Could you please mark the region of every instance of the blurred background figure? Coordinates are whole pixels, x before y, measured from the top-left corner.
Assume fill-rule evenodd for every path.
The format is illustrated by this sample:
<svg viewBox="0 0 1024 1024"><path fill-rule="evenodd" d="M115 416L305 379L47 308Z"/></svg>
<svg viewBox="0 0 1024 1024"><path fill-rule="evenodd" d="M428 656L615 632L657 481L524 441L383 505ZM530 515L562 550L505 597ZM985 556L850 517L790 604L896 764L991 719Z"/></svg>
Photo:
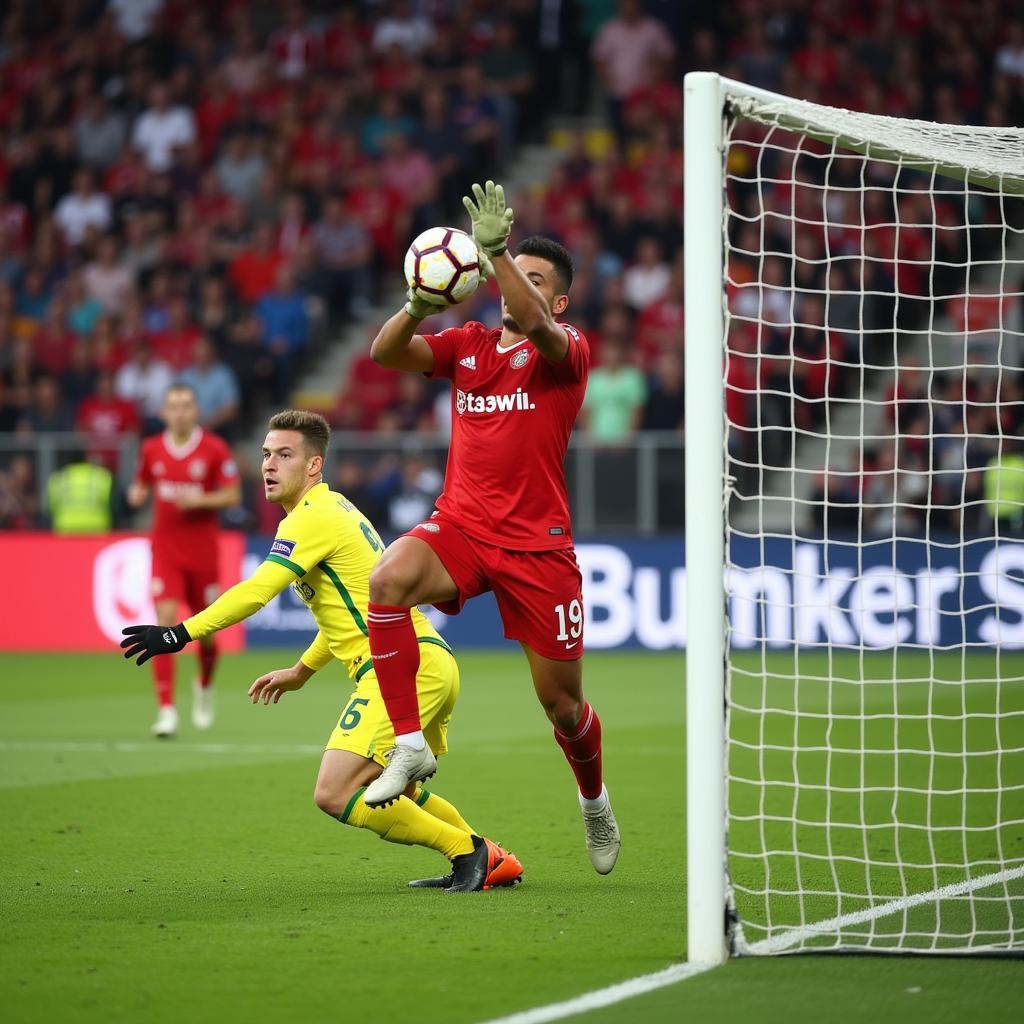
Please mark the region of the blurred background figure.
<svg viewBox="0 0 1024 1024"><path fill-rule="evenodd" d="M199 408L199 422L202 427L215 432L230 440L237 425L240 408L240 400L238 384L231 369L219 359L212 342L206 335L200 335L194 345L192 363L180 374L180 380L192 388Z"/></svg>
<svg viewBox="0 0 1024 1024"><path fill-rule="evenodd" d="M989 461L984 470L984 491L986 502L985 510L989 523L996 534L1003 536L1018 536L1024 533L1024 441L1019 437L1003 437L1000 449Z"/></svg>
<svg viewBox="0 0 1024 1024"><path fill-rule="evenodd" d="M92 534L109 532L113 528L116 494L113 475L98 454L91 457L75 457L50 477L47 489L50 520L54 531L59 534Z"/></svg>

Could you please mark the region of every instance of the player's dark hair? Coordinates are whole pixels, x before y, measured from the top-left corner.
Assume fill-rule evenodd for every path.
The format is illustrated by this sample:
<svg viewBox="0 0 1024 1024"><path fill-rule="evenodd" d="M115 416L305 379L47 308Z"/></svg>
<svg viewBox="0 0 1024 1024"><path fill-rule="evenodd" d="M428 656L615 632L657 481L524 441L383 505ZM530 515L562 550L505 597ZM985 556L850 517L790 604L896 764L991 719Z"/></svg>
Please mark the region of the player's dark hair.
<svg viewBox="0 0 1024 1024"><path fill-rule="evenodd" d="M286 430L299 432L310 450L322 457L326 456L330 438L330 428L325 418L320 414L306 410L291 409L280 412L271 417L268 423L268 430Z"/></svg>
<svg viewBox="0 0 1024 1024"><path fill-rule="evenodd" d="M516 247L515 255L527 255L543 259L552 264L555 269L563 294L567 294L573 281L574 269L572 257L568 250L562 245L552 239L541 236L532 236L522 240Z"/></svg>

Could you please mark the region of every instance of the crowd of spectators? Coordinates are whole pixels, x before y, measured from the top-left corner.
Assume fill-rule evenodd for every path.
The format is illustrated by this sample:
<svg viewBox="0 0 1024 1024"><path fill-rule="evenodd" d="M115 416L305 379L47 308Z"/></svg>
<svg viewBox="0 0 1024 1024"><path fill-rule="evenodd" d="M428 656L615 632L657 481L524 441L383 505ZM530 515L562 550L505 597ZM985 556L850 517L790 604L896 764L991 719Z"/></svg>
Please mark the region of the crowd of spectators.
<svg viewBox="0 0 1024 1024"><path fill-rule="evenodd" d="M1006 240L1024 227L1024 204L928 172L872 160L773 129L743 121L734 128L727 167L729 352L725 366L731 471L739 493L755 493L763 482L763 467L789 467L796 455L799 478L815 471L793 450L795 437L823 433L849 405L861 411L840 432L856 431L865 420L860 401L868 397L867 430L876 436L844 459L848 444L828 445L827 462L809 497L806 526L879 532L951 531L989 529L998 518L991 492L1021 428L1021 328ZM881 0L865 7L838 5L796 18L796 5L772 4L765 18L752 20L723 70L751 84L840 107L957 125L1010 126L1024 124L1024 80L1019 65L1024 26L1011 21L1011 5L998 3L901 4ZM890 411L876 430L870 408L881 395Z"/></svg>
<svg viewBox="0 0 1024 1024"><path fill-rule="evenodd" d="M1020 535L1024 528L1024 370L996 374L981 366L935 372L910 361L889 376L885 397L883 428L894 440L854 446L848 464L821 474L813 490L813 524L820 532L856 532L918 537L936 533L973 535L998 529L1000 533Z"/></svg>
<svg viewBox="0 0 1024 1024"><path fill-rule="evenodd" d="M160 397L169 380L183 377L196 387L206 424L233 439L260 396L283 404L323 321L359 321L397 274L406 242L420 229L458 215L466 183L509 168L521 142L549 138L561 155L551 175L514 195L517 237L542 232L566 243L577 263L569 318L590 337L595 360L581 428L612 453L642 430L683 431L682 182L682 75L705 68L787 94L858 109L957 123L1020 124L1024 102L1024 28L1004 0L812 5L803 0L753 0L701 11L665 0L513 0L497 9L479 0L248 3L189 0L13 0L0 28L0 428L24 434L77 428L92 433L157 430ZM750 459L749 438L762 426L779 428L764 457L784 464L788 429L818 423L829 398L854 385L841 366L868 337L880 365L899 340L853 331L841 300L822 309L813 292L825 283L807 273L827 232L801 232L800 253L787 237L770 238L773 259L755 259L767 240L750 238L736 218L731 235L731 309L777 328L731 336L729 413L740 426L737 457ZM898 259L882 259L893 214L882 183L865 215L877 232L847 232L847 264L833 262L827 283L835 295L875 293L856 313L910 332L930 317L928 296L956 291L964 205L951 202L936 214L951 231L900 232ZM448 403L432 382L381 372L367 359L355 359L332 414L335 426L377 433L446 430ZM412 459L366 467L347 459L336 470L386 521L401 522L436 482L437 465ZM32 479L32 463L0 456L0 526L32 521L31 493L21 505L9 497ZM783 209L797 201L778 184L731 187L733 209ZM430 327L474 318L496 323L497 295L490 286ZM950 248L951 280L939 283L912 263L933 240ZM909 176L897 212L908 224L933 216ZM548 134L549 115L590 113L585 129ZM844 161L833 161L837 202L851 204ZM754 411L750 392L787 395ZM808 185L821 185L808 149ZM972 238L975 259L987 242L982 233Z"/></svg>
<svg viewBox="0 0 1024 1024"><path fill-rule="evenodd" d="M204 425L234 441L262 397L279 405L289 401L298 370L327 325L359 320L398 269L407 239L452 211L466 182L490 172L534 122L541 96L532 36L539 34L539 5L515 1L497 17L482 2L419 4L409 2L209 3L198 0L13 0L0 24L0 430L28 448L33 434L78 431L92 438L158 431L161 397L169 381L183 379L196 389ZM38 522L33 458L12 455L10 440L0 457L0 527Z"/></svg>

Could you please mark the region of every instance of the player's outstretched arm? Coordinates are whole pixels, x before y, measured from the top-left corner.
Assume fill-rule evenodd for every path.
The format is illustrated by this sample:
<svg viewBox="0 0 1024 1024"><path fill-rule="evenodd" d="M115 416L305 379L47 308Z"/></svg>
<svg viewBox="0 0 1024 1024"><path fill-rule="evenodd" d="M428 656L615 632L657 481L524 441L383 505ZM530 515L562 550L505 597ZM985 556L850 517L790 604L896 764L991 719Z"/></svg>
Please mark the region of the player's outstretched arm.
<svg viewBox="0 0 1024 1024"><path fill-rule="evenodd" d="M230 588L207 608L176 626L136 625L126 627L123 631L125 638L121 643L125 659L137 658L136 664L141 665L158 654L178 653L192 640L197 640L242 621L261 609L288 586L295 578L293 571L274 562L264 561L251 577Z"/></svg>
<svg viewBox="0 0 1024 1024"><path fill-rule="evenodd" d="M554 363L562 363L568 351L569 341L565 330L554 320L546 299L507 251L502 255L493 259L495 274L507 309L520 328L545 359Z"/></svg>
<svg viewBox="0 0 1024 1024"><path fill-rule="evenodd" d="M190 618L185 620L183 624L193 639L199 639L238 623L259 611L295 580L294 571L273 561L267 560L260 564L251 576L230 588L206 608Z"/></svg>
<svg viewBox="0 0 1024 1024"><path fill-rule="evenodd" d="M499 285L507 310L528 338L547 360L558 363L565 358L569 342L565 331L555 322L547 301L535 285L508 253L507 247L514 219L513 210L506 205L503 187L487 180L485 187L475 183L472 187L473 196L462 198L471 222L473 236L481 253L488 258Z"/></svg>
<svg viewBox="0 0 1024 1024"><path fill-rule="evenodd" d="M422 319L437 309L410 293L410 299L405 308L390 318L381 328L371 345L370 353L372 360L385 367L409 372L430 373L434 367L433 351L423 337L415 332Z"/></svg>

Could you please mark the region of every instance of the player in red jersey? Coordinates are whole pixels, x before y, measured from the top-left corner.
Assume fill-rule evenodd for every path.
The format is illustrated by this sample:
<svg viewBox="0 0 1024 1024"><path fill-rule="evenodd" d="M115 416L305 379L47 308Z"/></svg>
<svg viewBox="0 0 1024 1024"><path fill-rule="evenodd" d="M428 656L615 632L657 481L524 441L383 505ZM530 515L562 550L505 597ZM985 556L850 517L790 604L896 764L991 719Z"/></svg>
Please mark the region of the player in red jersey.
<svg viewBox="0 0 1024 1024"><path fill-rule="evenodd" d="M520 243L514 260L506 249L513 219L501 188L488 181L486 190L474 185L475 201L466 199L484 271L495 275L502 293L502 327L491 329L474 322L433 335L416 334L420 321L436 309L411 292L408 304L384 325L371 346L373 360L387 367L452 381L452 436L444 488L432 517L391 544L370 577L369 640L378 679L398 741L385 772L367 789L364 799L373 806L394 799L413 780L431 775L437 765L421 735L415 684L419 653L409 609L430 602L447 614L456 614L467 600L491 589L495 594L507 637L523 645L537 694L577 780L590 858L598 873L610 873L620 850L619 832L602 779L601 724L582 688L583 615L580 572L574 554L564 466L565 449L584 398L590 359L587 340L579 330L557 319L566 310L573 269L570 254L555 241L535 236Z"/></svg>
<svg viewBox="0 0 1024 1024"><path fill-rule="evenodd" d="M218 511L239 504L240 486L238 472L226 442L198 426L199 412L195 394L189 385L177 383L168 388L161 413L167 431L144 441L135 481L129 489L128 502L133 508L141 507L153 492L155 509L152 530L152 590L158 624L171 626L180 621L178 606L183 601L196 613L216 598L218 589ZM174 702L174 659L162 658L152 660L159 714L152 729L155 736L166 738L177 734L178 717ZM213 721L211 684L217 653L212 636L199 644L199 676L194 685L192 720L197 729L208 729Z"/></svg>

